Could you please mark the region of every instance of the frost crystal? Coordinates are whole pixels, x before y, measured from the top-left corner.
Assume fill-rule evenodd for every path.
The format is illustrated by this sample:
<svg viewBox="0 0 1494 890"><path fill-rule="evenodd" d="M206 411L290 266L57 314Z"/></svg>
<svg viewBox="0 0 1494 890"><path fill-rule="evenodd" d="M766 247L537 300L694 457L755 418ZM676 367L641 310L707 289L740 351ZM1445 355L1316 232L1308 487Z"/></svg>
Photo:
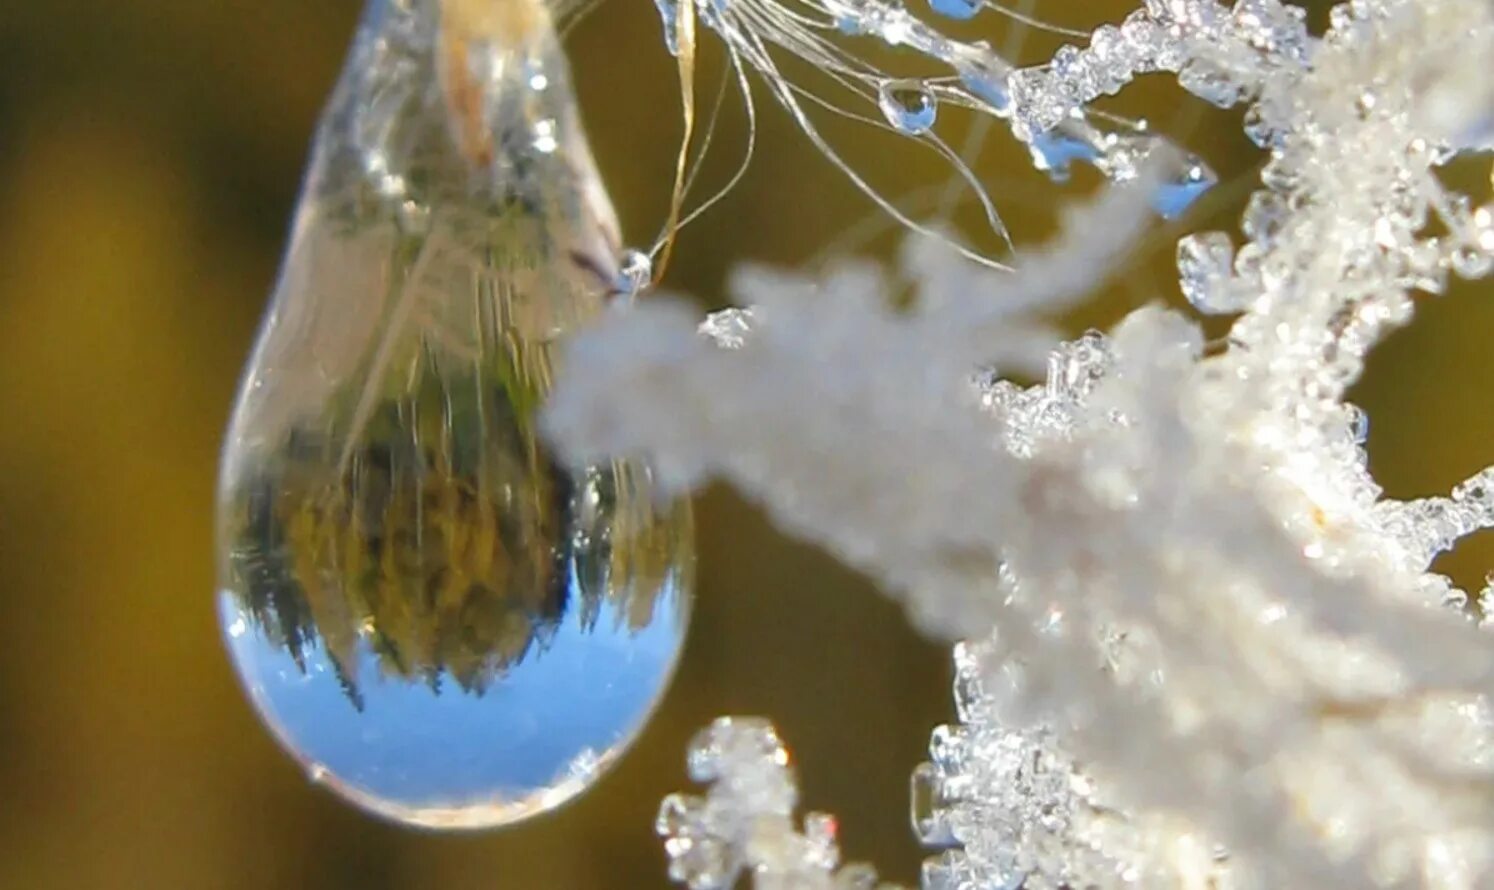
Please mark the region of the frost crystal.
<svg viewBox="0 0 1494 890"><path fill-rule="evenodd" d="M1243 107L1247 134L1268 156L1236 234L1193 233L1178 246L1180 286L1199 312L1237 315L1226 340L1208 348L1193 320L1150 306L1111 330L1057 345L1043 319L1080 299L1116 264L1162 184L1179 182L1153 144L1130 153L1121 137L1102 137L1113 187L1071 216L1058 241L1000 273L966 264L932 241L913 239L898 269L917 291L911 308L893 309L885 272L848 263L815 280L755 269L737 277L735 297L755 314L713 317L701 338L692 312L668 300L643 304L575 341L548 422L576 459L645 455L672 486L723 477L760 500L782 526L875 576L925 632L956 642L958 724L937 729L912 785L914 830L939 852L922 874L925 888L1469 888L1494 886L1494 642L1470 615L1491 615L1494 585L1471 596L1429 569L1434 557L1494 521L1494 467L1443 496L1404 503L1385 498L1366 466L1364 413L1344 399L1375 342L1413 318L1414 297L1494 270L1494 210L1444 185L1438 167L1488 146L1494 99L1494 6L1483 0L1354 0L1336 7L1323 37L1309 35L1300 10L1273 0L1148 0L1135 14L1029 70L985 59L961 81L1010 122L1040 165L1059 165L1085 133L1087 104L1146 72L1170 72L1203 101ZM808 862L788 816L794 799L760 726L721 748L760 752L717 759L709 798L672 803L671 854L683 881L701 872L680 857L708 848L704 873L725 884L743 870L776 875L777 886L821 887L828 868L759 871L759 862ZM899 7L868 0L846 11L848 24L902 45L948 51ZM778 860L748 842L760 817L792 851ZM1025 388L1008 377L1035 371L1044 382Z"/></svg>
<svg viewBox="0 0 1494 890"><path fill-rule="evenodd" d="M758 890L872 890L878 886L875 871L860 863L841 866L834 817L821 813L808 813L800 831L792 821L798 793L786 750L769 724L759 719L721 718L696 736L689 750L688 771L694 781L711 784L706 796L671 795L662 802L655 831L664 838L670 877L694 890L734 887L741 875L749 874ZM896 890L885 883L882 890Z"/></svg>

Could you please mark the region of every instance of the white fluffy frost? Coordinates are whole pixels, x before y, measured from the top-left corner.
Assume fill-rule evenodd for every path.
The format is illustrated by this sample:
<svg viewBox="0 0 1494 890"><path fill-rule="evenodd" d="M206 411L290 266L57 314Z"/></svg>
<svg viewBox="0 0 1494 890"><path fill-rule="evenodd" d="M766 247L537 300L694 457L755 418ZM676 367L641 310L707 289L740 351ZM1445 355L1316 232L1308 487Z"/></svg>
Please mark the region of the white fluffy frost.
<svg viewBox="0 0 1494 890"><path fill-rule="evenodd" d="M1074 215L1061 240L1002 274L967 264L928 242L913 242L900 268L919 296L911 311L892 308L883 271L850 263L818 280L754 269L737 276L734 298L753 313L713 321L734 331L720 343L697 335L699 320L683 304L651 299L576 340L548 423L572 457L643 456L676 488L722 477L761 501L782 527L878 578L925 632L957 641L959 726L941 727L915 780L923 839L955 848L925 866L926 888L1494 886L1494 640L1468 617L1468 597L1428 569L1432 558L1465 534L1494 525L1494 473L1486 471L1442 498L1406 504L1384 499L1366 468L1359 411L1343 399L1374 342L1413 316L1413 291L1439 293L1448 275L1486 276L1494 264L1494 210L1445 189L1435 168L1460 152L1486 146L1494 116L1494 6L1482 0L1357 0L1339 7L1324 38L1308 37L1300 16L1272 0L1149 0L1138 14L1046 68L1013 72L1014 118L1032 139L1060 115L1043 103L1084 103L1149 70L1177 71L1185 88L1215 103L1248 105L1247 126L1271 159L1243 220L1241 248L1220 232L1190 235L1179 247L1181 286L1202 312L1239 312L1225 347L1207 351L1192 320L1155 308L1138 309L1115 330L1057 346L1041 320L1083 298L1129 245L1115 234L1140 229L1155 181L1117 186ZM692 886L729 886L745 870L794 888L792 861L747 857L727 826L750 823L752 794L665 830L670 837L714 838L727 866ZM1047 382L1027 390L1001 379L1047 357ZM753 755L702 778L756 774Z"/></svg>

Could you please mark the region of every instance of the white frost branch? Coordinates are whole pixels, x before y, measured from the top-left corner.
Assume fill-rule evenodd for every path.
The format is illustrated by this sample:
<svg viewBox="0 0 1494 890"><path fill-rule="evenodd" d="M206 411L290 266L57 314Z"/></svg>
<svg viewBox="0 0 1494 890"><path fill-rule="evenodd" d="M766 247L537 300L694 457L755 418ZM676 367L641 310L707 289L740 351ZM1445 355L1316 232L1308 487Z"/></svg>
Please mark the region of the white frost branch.
<svg viewBox="0 0 1494 890"><path fill-rule="evenodd" d="M679 303L654 299L575 340L547 421L570 458L644 457L673 488L723 477L763 503L780 525L876 577L926 632L959 640L961 726L942 731L920 773L933 801L924 830L961 846L925 870L926 887L1072 886L1477 887L1494 883L1494 641L1457 610L1468 598L1427 566L1462 535L1494 525L1488 470L1445 497L1407 504L1383 500L1362 452L1362 414L1343 400L1375 341L1412 317L1412 291L1439 292L1449 274L1478 278L1494 268L1494 212L1442 186L1436 167L1487 142L1494 63L1494 6L1482 0L1357 0L1337 8L1324 38L1310 38L1299 13L1272 0L1151 0L1120 29L1098 29L1088 49L1061 52L1047 68L1011 72L1015 119L1036 145L1046 127L1145 71L1176 71L1185 88L1217 104L1248 104L1247 129L1271 157L1242 221L1243 245L1222 233L1198 233L1179 245L1183 289L1202 312L1238 313L1226 349L1208 356L1193 322L1154 308L1138 310L1115 330L1053 348L1036 313L1054 313L1082 298L1127 249L1157 179L1114 188L1069 218L1064 237L1004 275L970 266L921 241L910 245L901 268L918 290L911 309L894 309L882 271L848 263L819 280L757 270L738 275L733 296L753 313L715 320L736 326L725 349L697 334L698 319ZM1026 390L1000 378L1049 354L1046 382Z"/></svg>

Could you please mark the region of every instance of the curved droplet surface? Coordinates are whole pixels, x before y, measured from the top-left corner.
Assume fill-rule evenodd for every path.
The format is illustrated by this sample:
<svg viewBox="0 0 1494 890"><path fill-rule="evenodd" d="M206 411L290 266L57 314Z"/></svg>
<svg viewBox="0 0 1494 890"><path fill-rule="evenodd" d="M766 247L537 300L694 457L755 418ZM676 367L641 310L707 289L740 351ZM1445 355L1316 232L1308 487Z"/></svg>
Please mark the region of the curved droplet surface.
<svg viewBox="0 0 1494 890"><path fill-rule="evenodd" d="M927 84L918 79L899 79L885 81L880 85L878 94L879 106L887 120L893 127L908 135L922 135L933 127L937 114L937 100L933 92Z"/></svg>
<svg viewBox="0 0 1494 890"><path fill-rule="evenodd" d="M244 379L225 448L219 491L219 611L231 657L256 708L279 740L315 779L370 812L425 827L481 827L507 823L560 804L590 785L637 734L669 683L689 615L692 551L688 510L658 500L648 467L622 462L582 468L560 467L539 436L537 414L555 373L552 357L560 336L601 309L619 276L616 226L575 113L566 67L547 23L515 35L513 17L478 15L474 3L374 0L323 122L279 284Z"/></svg>

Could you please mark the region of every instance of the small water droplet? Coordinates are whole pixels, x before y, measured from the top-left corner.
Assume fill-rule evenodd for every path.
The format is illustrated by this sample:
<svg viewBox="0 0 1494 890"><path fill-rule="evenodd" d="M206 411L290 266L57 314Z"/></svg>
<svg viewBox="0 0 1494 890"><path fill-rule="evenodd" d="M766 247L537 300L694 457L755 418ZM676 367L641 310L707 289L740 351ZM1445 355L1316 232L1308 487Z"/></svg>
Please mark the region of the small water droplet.
<svg viewBox="0 0 1494 890"><path fill-rule="evenodd" d="M1186 158L1173 178L1165 179L1158 184L1152 200L1153 207L1163 218L1174 219L1182 215L1218 182L1217 176L1207 164L1198 158Z"/></svg>
<svg viewBox="0 0 1494 890"><path fill-rule="evenodd" d="M678 12L676 3L671 0L654 0L656 8L660 16L664 34L664 41L668 52L673 56L679 56L679 46L677 30Z"/></svg>
<svg viewBox="0 0 1494 890"><path fill-rule="evenodd" d="M1453 271L1461 277L1467 280L1477 280L1485 277L1494 271L1494 256L1481 251L1466 247L1456 249L1451 256L1451 263Z"/></svg>
<svg viewBox="0 0 1494 890"><path fill-rule="evenodd" d="M967 20L973 17L982 7L981 0L929 0L930 8L936 13L945 17L958 20Z"/></svg>
<svg viewBox="0 0 1494 890"><path fill-rule="evenodd" d="M1348 416L1348 424L1353 441L1357 444L1364 445L1368 439L1370 427L1370 419L1368 413L1358 406L1353 404L1346 404L1345 409Z"/></svg>
<svg viewBox="0 0 1494 890"><path fill-rule="evenodd" d="M935 122L937 113L937 100L933 92L925 82L915 79L886 80L879 86L879 106L889 123L902 132L911 135L920 135L931 129Z"/></svg>
<svg viewBox="0 0 1494 890"><path fill-rule="evenodd" d="M624 251L619 261L619 267L614 289L617 294L628 297L636 296L652 283L653 269L651 257L646 253L638 250L631 249Z"/></svg>
<svg viewBox="0 0 1494 890"><path fill-rule="evenodd" d="M1231 107L1239 101L1243 93L1243 88L1229 71L1215 66L1211 61L1193 61L1186 64L1178 75L1178 83L1186 90L1202 99L1222 108Z"/></svg>
<svg viewBox="0 0 1494 890"><path fill-rule="evenodd" d="M1004 118L1010 115L1012 103L1009 82L1010 69L1000 62L991 52L987 44L980 42L960 50L952 63L966 89L976 98L986 103L994 114Z"/></svg>
<svg viewBox="0 0 1494 890"><path fill-rule="evenodd" d="M1093 164L1100 156L1100 150L1093 141L1080 135L1057 130L1053 130L1043 134L1032 141L1029 147L1036 168L1047 173L1050 179L1056 182L1066 182L1071 174L1071 167L1074 160Z"/></svg>

